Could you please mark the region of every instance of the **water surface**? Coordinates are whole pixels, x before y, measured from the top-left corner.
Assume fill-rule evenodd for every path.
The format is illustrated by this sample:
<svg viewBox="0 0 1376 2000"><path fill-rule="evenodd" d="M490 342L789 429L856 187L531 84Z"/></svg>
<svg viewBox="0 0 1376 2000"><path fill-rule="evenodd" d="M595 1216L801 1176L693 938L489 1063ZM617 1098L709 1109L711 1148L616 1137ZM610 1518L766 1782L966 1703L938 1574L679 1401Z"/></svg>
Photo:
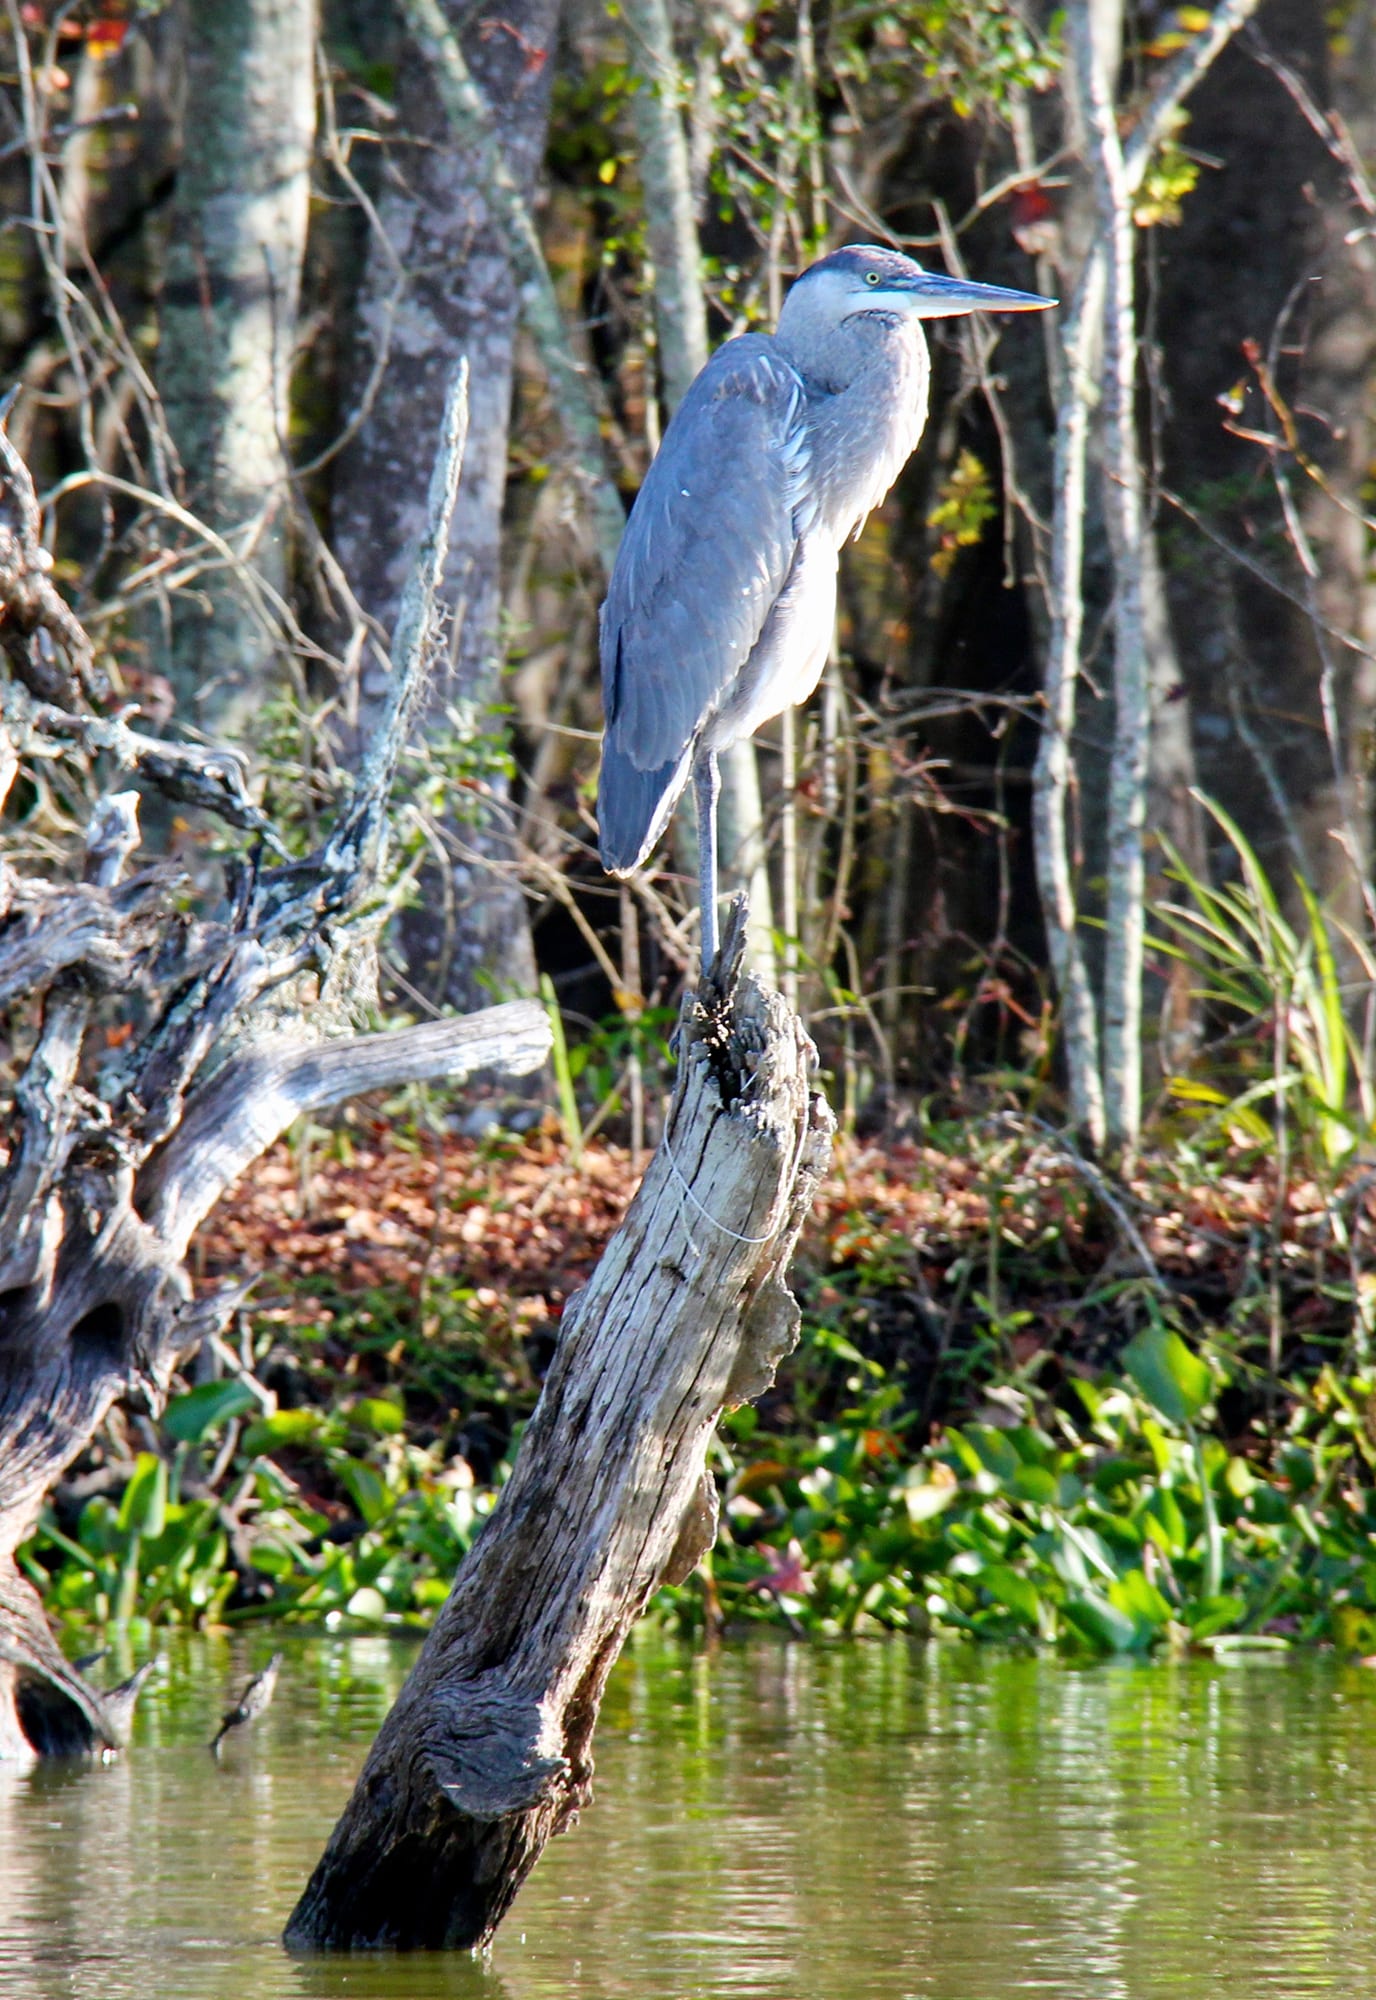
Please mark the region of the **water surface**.
<svg viewBox="0 0 1376 2000"><path fill-rule="evenodd" d="M431 2000L737 2000L992 2000L1035 1992L1066 2000L1188 2000L1376 1993L1376 1673L1323 1658L1082 1666L895 1641L825 1649L761 1639L706 1659L644 1635L616 1671L597 1736L597 1799L577 1830L550 1846L485 1963L463 1954L291 1961L276 1941L412 1656L408 1643L376 1637L290 1640L275 1707L217 1766L205 1749L229 1687L266 1659L272 1640L169 1639L129 1757L107 1767L0 1768L0 2000Z"/></svg>

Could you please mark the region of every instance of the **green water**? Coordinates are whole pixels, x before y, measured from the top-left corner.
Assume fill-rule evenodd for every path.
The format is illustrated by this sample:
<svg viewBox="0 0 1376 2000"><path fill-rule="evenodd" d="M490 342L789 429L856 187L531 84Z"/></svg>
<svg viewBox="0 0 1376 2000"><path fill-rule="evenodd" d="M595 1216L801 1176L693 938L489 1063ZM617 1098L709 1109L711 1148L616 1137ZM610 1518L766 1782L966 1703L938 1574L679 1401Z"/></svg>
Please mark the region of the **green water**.
<svg viewBox="0 0 1376 2000"><path fill-rule="evenodd" d="M275 1941L411 1656L408 1646L379 1638L291 1640L274 1709L217 1767L204 1749L226 1685L265 1657L271 1642L171 1641L129 1757L111 1766L0 1771L0 2000L416 2000L439 1995L491 2000L905 2000L994 2000L1027 1992L1083 2000L1376 1994L1376 1672L1320 1658L1085 1667L888 1642L827 1649L761 1641L704 1660L647 1638L619 1667L599 1725L597 1799L578 1829L549 1848L485 1964L463 1955L292 1962Z"/></svg>

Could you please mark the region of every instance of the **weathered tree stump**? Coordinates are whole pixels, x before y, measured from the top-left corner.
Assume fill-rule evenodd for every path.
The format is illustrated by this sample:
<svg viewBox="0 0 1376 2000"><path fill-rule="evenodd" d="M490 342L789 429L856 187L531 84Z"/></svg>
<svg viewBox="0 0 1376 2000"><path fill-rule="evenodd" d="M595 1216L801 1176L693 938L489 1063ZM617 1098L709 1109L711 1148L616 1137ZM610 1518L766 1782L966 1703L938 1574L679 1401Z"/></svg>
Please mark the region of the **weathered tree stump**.
<svg viewBox="0 0 1376 2000"><path fill-rule="evenodd" d="M255 851L236 859L223 900L201 911L176 869L161 863L122 879L139 841L136 792L122 791L94 800L83 846L67 870L12 867L0 854L0 1010L9 1010L21 1061L11 1094L0 1089L0 1758L101 1751L123 1745L141 1677L103 1693L63 1658L14 1552L33 1530L48 1490L87 1443L117 1398L158 1411L178 1363L226 1321L243 1296L232 1285L196 1300L184 1261L192 1234L224 1190L301 1114L371 1089L496 1069L523 1075L546 1060L551 1034L544 1008L530 1000L386 1034L348 1035L348 971L370 961L385 870L387 797L438 635L437 591L465 435L466 371L453 383L430 494L429 524L398 618L392 692L355 789L323 847L305 860L264 868L263 847L282 847L246 792L234 753L159 741L82 706L101 691L89 641L50 582L31 479L0 427L0 649L11 675L0 679L0 810L19 772L99 754L163 793L196 803L255 836Z"/></svg>
<svg viewBox="0 0 1376 2000"><path fill-rule="evenodd" d="M566 1309L558 1348L512 1474L371 1751L356 1789L285 1932L292 1948L475 1947L489 1940L550 1836L568 1829L591 1796L591 1738L607 1676L633 1623L660 1582L684 1579L714 1539L718 1507L705 1455L720 1412L760 1393L796 1337L799 1312L782 1279L829 1153L833 1119L809 1085L814 1049L784 1001L738 971L743 913L739 908L720 961L729 968L686 1012L680 1074L664 1137L626 1218L585 1290Z"/></svg>

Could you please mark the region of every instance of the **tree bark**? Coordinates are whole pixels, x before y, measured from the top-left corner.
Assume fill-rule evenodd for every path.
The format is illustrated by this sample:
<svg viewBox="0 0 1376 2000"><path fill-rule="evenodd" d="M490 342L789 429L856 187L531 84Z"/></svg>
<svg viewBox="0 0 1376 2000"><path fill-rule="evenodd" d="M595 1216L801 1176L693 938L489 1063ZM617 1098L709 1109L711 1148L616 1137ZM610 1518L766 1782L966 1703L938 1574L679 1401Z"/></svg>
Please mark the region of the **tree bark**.
<svg viewBox="0 0 1376 2000"><path fill-rule="evenodd" d="M1061 1034L1067 1075L1070 1123L1096 1150L1103 1145L1106 1131L1099 1053L1097 1009L1079 934L1079 916L1068 829L1083 618L1083 558L1091 388L1090 361L1103 303L1103 262L1092 259L1086 266L1063 332L1065 368L1056 424L1048 637L1044 683L1045 709L1034 775L1033 814L1036 869L1049 957L1061 1006Z"/></svg>
<svg viewBox="0 0 1376 2000"><path fill-rule="evenodd" d="M288 401L308 214L315 107L315 0L188 0L184 135L160 307L159 388L185 474L187 505L231 544L235 556L279 599L286 597L291 506ZM238 743L253 743L283 637L264 610L263 591L245 587L235 570L215 564L174 605L169 673L182 722Z"/></svg>
<svg viewBox="0 0 1376 2000"><path fill-rule="evenodd" d="M434 429L455 354L467 353L473 373L469 444L456 509L444 590L456 609L454 628L420 724L426 736L454 732L474 747L484 768L477 817L454 829L448 886L403 918L402 935L411 976L438 997L465 1008L488 996L494 978L507 990L534 991L535 969L524 896L515 875L506 779L497 767L506 731L493 710L502 697L501 536L518 294L503 205L489 184L483 147L455 129L430 63L408 54L399 73L394 172L377 206L386 242L371 245L361 304L360 385L385 351L386 363L368 419L340 462L334 501L334 547L361 607L386 629L392 624L407 557L424 518L425 496L415 477L415 436ZM503 183L528 209L544 148L559 0L509 0L501 8L478 10L447 0L443 12L498 136ZM370 651L363 664L357 723L365 735L388 691L385 662Z"/></svg>
<svg viewBox="0 0 1376 2000"><path fill-rule="evenodd" d="M716 1496L704 1459L720 1411L762 1393L795 1338L799 1314L782 1276L828 1155L833 1120L809 1084L815 1055L795 1016L750 976L739 982L740 908L715 973L685 1013L679 1081L663 1139L627 1216L588 1285L565 1313L559 1347L511 1477L370 1754L353 1796L286 1930L289 1946L321 1949L479 1946L489 1940L550 1836L568 1829L591 1797L591 1740L606 1679L632 1624L661 1580L682 1581L715 1537Z"/></svg>
<svg viewBox="0 0 1376 2000"><path fill-rule="evenodd" d="M1116 120L1114 87L1121 36L1102 27L1106 9L1092 0L1077 0L1068 16L1070 48L1093 178L1106 273L1104 296L1104 504L1114 568L1114 743L1110 771L1107 841L1107 931L1104 980L1103 1045L1105 1125L1108 1142L1131 1150L1139 1137L1141 1110L1141 1023L1145 912L1144 834L1148 761L1149 701L1143 593L1144 514L1136 412L1138 354L1134 274L1135 234L1131 197Z"/></svg>

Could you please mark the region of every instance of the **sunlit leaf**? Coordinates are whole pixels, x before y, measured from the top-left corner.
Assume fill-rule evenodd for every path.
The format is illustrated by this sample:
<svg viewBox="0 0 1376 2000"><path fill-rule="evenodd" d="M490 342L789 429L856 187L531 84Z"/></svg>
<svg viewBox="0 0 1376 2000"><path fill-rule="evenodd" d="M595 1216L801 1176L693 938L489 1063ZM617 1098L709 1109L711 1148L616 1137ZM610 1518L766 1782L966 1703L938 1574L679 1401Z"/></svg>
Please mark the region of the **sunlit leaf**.
<svg viewBox="0 0 1376 2000"><path fill-rule="evenodd" d="M1195 1356L1176 1332L1155 1324L1140 1331L1122 1352L1122 1365L1143 1395L1170 1422L1180 1427L1193 1421L1208 1401L1212 1391L1212 1378L1207 1365Z"/></svg>
<svg viewBox="0 0 1376 2000"><path fill-rule="evenodd" d="M166 1517L167 1485L167 1465L160 1457L152 1453L141 1453L137 1461L135 1470L123 1494L118 1515L118 1527L125 1534L137 1533L154 1538L162 1533Z"/></svg>
<svg viewBox="0 0 1376 2000"><path fill-rule="evenodd" d="M247 1384L236 1377L225 1380L206 1382L169 1402L163 1415L163 1427L174 1440L187 1443L197 1443L230 1420L257 1406L257 1399Z"/></svg>

